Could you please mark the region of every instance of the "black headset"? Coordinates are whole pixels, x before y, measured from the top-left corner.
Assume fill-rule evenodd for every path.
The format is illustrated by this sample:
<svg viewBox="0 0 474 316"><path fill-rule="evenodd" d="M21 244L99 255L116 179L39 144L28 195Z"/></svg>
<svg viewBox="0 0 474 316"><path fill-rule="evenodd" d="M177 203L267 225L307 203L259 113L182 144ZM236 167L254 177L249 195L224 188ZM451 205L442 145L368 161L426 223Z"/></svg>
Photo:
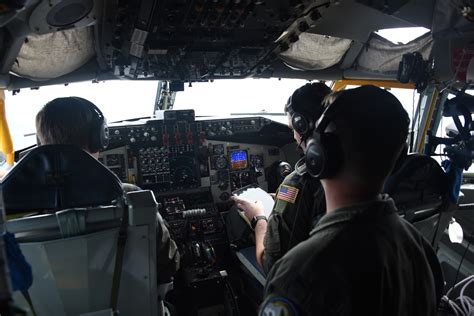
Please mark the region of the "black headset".
<svg viewBox="0 0 474 316"><path fill-rule="evenodd" d="M332 91L323 82L319 82L317 83L308 83L296 90L289 98L286 105L287 112L291 115L291 123L294 131L296 131L301 137L302 141L306 141L311 135L314 129L314 118L318 116L313 107L317 106L319 110L319 105L314 104L316 103L315 97L322 97ZM327 88L327 92L323 90Z"/></svg>
<svg viewBox="0 0 474 316"><path fill-rule="evenodd" d="M296 91L289 98L286 107L288 111L291 116L291 120L292 128L301 136L302 140L306 140L310 136L312 131L313 131L314 125L313 119L306 114L301 111L301 107L300 103L303 101L299 100L296 103L294 99ZM310 87L311 85L309 83L302 87Z"/></svg>
<svg viewBox="0 0 474 316"><path fill-rule="evenodd" d="M107 123L105 118L103 114L99 108L92 103L93 107L92 112L95 112L93 120L91 124L92 128L91 132L90 149L93 152L97 152L103 150L107 148L109 143L109 131Z"/></svg>
<svg viewBox="0 0 474 316"><path fill-rule="evenodd" d="M338 114L340 105L334 105L336 98L330 101L325 110L319 119L315 124L314 130L306 145L305 162L307 172L313 177L320 179L331 178L338 172L343 162L343 153L342 146L338 137L333 131L326 131L327 127L334 121Z"/></svg>
<svg viewBox="0 0 474 316"><path fill-rule="evenodd" d="M304 116L303 114L298 112L292 111L291 116L291 121L293 129L301 136L302 140L306 140L310 135L314 125L313 121Z"/></svg>
<svg viewBox="0 0 474 316"><path fill-rule="evenodd" d="M90 109L92 118L90 124L90 131L89 150L94 153L107 148L109 141L109 131L107 123L105 117L101 111L96 105L91 102L86 100L79 97L71 97L79 103L84 107Z"/></svg>

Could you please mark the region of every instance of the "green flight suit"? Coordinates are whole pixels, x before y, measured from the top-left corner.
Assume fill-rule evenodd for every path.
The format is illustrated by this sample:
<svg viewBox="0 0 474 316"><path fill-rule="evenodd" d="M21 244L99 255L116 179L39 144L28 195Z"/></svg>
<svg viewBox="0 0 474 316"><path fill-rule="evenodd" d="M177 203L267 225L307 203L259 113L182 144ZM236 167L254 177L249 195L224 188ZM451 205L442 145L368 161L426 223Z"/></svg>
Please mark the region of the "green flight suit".
<svg viewBox="0 0 474 316"><path fill-rule="evenodd" d="M319 180L312 178L308 174L300 175L294 171L285 178L276 193L275 203L271 214L268 220L267 231L264 240L263 270L267 273L278 259L280 259L286 252L299 243L307 239L311 230L325 211L325 200L324 191Z"/></svg>
<svg viewBox="0 0 474 316"><path fill-rule="evenodd" d="M260 310L260 316L280 315L285 316L335 315L396 316L435 316L443 290L444 283L441 268L434 251L429 243L411 224L400 218L392 199L385 197L379 200L375 200L339 209L325 215L314 228L310 237L293 248L275 264L268 275L265 290L265 298Z"/></svg>

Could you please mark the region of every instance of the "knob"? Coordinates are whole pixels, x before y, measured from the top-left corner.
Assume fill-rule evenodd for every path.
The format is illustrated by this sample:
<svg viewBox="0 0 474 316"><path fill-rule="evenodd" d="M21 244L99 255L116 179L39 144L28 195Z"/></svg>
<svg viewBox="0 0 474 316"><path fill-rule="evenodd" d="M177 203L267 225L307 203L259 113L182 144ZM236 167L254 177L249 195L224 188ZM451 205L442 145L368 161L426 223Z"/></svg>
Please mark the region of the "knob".
<svg viewBox="0 0 474 316"><path fill-rule="evenodd" d="M151 136L150 140L151 138L151 141L156 141L157 139L157 137L155 136Z"/></svg>
<svg viewBox="0 0 474 316"><path fill-rule="evenodd" d="M231 195L227 192L222 192L219 196L219 197L222 201L226 201L229 200L230 196Z"/></svg>
<svg viewBox="0 0 474 316"><path fill-rule="evenodd" d="M251 125L255 125L256 123L256 121L255 120L251 120L250 123Z"/></svg>
<svg viewBox="0 0 474 316"><path fill-rule="evenodd" d="M143 135L145 137L149 137L150 134L148 132L144 132Z"/></svg>
<svg viewBox="0 0 474 316"><path fill-rule="evenodd" d="M133 136L132 138L131 136L130 141L132 143L136 142L136 140Z"/></svg>
<svg viewBox="0 0 474 316"><path fill-rule="evenodd" d="M120 130L116 129L118 130L114 130L114 134L117 135L121 134L120 133Z"/></svg>

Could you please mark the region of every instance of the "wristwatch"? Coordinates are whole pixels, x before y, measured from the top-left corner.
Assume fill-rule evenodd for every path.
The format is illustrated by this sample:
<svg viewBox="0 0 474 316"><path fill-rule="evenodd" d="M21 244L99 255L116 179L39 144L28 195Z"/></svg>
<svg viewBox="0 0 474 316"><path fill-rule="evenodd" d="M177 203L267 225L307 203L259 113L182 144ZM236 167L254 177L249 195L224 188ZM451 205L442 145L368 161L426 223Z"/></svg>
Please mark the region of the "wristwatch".
<svg viewBox="0 0 474 316"><path fill-rule="evenodd" d="M267 223L268 221L266 217L267 216L261 215L259 216L254 216L251 221L251 227L254 231L255 229L255 228L259 220L265 220Z"/></svg>

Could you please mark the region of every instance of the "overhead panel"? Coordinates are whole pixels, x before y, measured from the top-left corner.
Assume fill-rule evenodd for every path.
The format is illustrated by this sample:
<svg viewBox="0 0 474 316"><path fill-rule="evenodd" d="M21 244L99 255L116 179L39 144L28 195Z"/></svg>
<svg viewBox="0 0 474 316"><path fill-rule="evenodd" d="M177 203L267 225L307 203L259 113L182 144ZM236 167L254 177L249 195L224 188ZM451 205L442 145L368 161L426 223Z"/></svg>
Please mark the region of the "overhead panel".
<svg viewBox="0 0 474 316"><path fill-rule="evenodd" d="M404 5L410 1L408 0L357 0L357 2L361 3L388 14L392 14L397 11Z"/></svg>
<svg viewBox="0 0 474 316"><path fill-rule="evenodd" d="M279 41L285 38L285 32L293 26L307 28L311 27L311 18L306 18L318 7L330 3L322 0L300 1L295 5L292 1L217 0L215 1L154 1L152 6L149 1L143 1L130 9L137 14L132 16L129 9L118 7L105 22L102 28L110 35L104 37L100 50L107 65L117 76L134 79L149 78L188 81L194 81L225 78L242 78L262 73L276 57L275 52L279 50ZM136 33L142 34L140 43L136 39Z"/></svg>

